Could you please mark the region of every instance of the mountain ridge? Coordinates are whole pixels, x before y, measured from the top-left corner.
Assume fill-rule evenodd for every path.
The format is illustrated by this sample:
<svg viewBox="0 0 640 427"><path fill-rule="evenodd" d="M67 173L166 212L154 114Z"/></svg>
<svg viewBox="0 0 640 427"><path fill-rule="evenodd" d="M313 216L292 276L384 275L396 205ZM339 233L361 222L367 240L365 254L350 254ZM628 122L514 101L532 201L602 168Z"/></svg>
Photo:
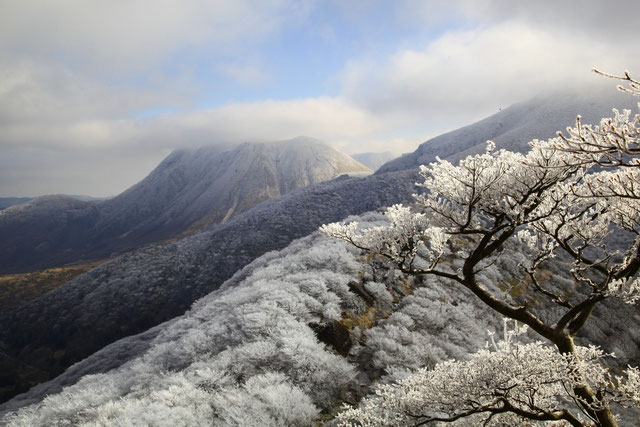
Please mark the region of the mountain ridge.
<svg viewBox="0 0 640 427"><path fill-rule="evenodd" d="M83 201L61 196L47 196L0 211L0 238L4 242L0 247L0 274L14 273L55 266L82 260L106 258L154 242L173 238L185 232L192 233L209 225L226 221L264 201L304 186L333 178L343 173L372 173L369 169L342 153L317 140L301 137L290 140L267 143L246 143L227 151L214 147L204 147L192 150L183 149L172 152L143 180L113 198L97 201Z"/></svg>
<svg viewBox="0 0 640 427"><path fill-rule="evenodd" d="M483 153L486 149L486 143L489 139L496 143L496 149L505 149L516 152L525 152L529 150L528 142L534 139L546 139L554 137L558 131L564 131L566 127L575 125L576 117L580 114L583 124L599 124L601 118L613 116L612 108L625 109L635 109L636 101L630 96L621 92L601 89L593 91L570 91L541 95L527 101L517 103L475 123L453 130L430 139L420 145L414 152L403 155L384 164L375 173L380 173L417 168L421 165L427 165L435 161L437 156L455 163L468 155Z"/></svg>

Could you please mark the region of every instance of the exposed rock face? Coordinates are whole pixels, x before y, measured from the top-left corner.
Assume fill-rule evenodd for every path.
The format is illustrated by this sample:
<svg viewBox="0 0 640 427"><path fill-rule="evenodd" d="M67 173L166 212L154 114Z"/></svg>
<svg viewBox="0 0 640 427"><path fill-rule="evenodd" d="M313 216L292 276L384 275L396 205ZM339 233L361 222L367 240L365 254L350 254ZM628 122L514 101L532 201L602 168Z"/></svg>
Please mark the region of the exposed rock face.
<svg viewBox="0 0 640 427"><path fill-rule="evenodd" d="M636 100L631 96L608 89L604 91L592 91L565 93L539 97L529 101L513 105L483 120L431 139L421 144L415 152L403 155L381 166L376 173L413 169L434 162L437 156L455 163L468 155L482 153L486 150L486 140L494 140L497 149L505 149L517 152L525 152L529 150L528 142L534 139L547 139L555 136L558 131L574 125L577 116L581 115L583 124L598 124L601 118L613 116L612 108L636 110Z"/></svg>
<svg viewBox="0 0 640 427"><path fill-rule="evenodd" d="M338 321L332 321L328 322L313 322L309 324L310 328L314 331L319 341L324 343L333 349L339 354L346 357L347 356L352 345L352 342L349 329L343 324Z"/></svg>
<svg viewBox="0 0 640 427"><path fill-rule="evenodd" d="M345 173L371 173L369 169L349 157L318 141L308 138L297 138L292 140L262 144L243 144L230 151L224 151L211 147L194 150L178 150L169 155L148 177L116 197L101 201L81 201L67 196L47 196L0 211L0 274L25 271L54 266L82 259L100 259L137 248L149 243L172 238L185 232L192 234L213 224L225 222L262 202L305 186L330 179Z"/></svg>

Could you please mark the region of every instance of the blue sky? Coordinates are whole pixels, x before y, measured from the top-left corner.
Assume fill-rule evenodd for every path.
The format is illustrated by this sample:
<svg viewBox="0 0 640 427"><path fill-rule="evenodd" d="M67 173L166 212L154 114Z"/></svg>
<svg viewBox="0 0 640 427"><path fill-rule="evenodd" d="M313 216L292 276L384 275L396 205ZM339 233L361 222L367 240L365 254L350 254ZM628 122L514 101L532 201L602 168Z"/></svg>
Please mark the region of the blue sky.
<svg viewBox="0 0 640 427"><path fill-rule="evenodd" d="M371 151L409 152L429 138L486 117L511 104L563 86L603 84L588 71L594 66L613 72L640 70L640 60L636 54L638 1L554 1L518 2L503 0L400 1L312 0L135 0L106 2L94 0L0 0L0 197L68 193L101 196L117 194L144 177L171 149L207 145L230 146L241 142L288 139L300 135L314 136L350 154Z"/></svg>
<svg viewBox="0 0 640 427"><path fill-rule="evenodd" d="M328 1L314 3L312 9L307 11L298 22L288 22L263 39L241 44L242 52L239 56L237 51L215 50L207 51L201 47L184 49L176 52L161 64L166 74L177 76L186 69L182 64L188 64L193 80L201 90L196 96L195 103L196 108L214 108L233 102L247 102L263 99L281 100L325 96L339 96L341 91L340 72L350 59L358 57L383 57L391 54L401 46L426 45L430 40L455 27L456 22L450 19L443 20L431 26L420 28L419 23L401 22L393 2L384 1L355 3L351 6L336 7L334 3Z"/></svg>

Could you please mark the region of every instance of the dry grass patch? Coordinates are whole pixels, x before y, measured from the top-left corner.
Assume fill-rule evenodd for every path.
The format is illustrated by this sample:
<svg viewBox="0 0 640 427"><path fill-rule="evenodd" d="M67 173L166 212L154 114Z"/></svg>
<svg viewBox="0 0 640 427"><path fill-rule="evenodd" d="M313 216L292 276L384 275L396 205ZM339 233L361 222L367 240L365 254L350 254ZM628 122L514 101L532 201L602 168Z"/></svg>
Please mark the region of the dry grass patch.
<svg viewBox="0 0 640 427"><path fill-rule="evenodd" d="M90 270L107 261L107 259L97 260L84 263L73 264L61 267L56 267L34 272L14 274L0 276L0 313L8 311L58 287L71 280L83 273Z"/></svg>

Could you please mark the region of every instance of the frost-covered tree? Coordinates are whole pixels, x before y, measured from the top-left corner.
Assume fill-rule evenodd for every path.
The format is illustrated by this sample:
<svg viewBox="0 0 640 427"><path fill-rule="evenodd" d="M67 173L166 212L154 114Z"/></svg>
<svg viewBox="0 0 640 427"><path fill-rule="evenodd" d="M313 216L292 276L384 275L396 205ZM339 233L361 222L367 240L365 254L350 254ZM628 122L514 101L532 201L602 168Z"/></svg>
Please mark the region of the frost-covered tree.
<svg viewBox="0 0 640 427"><path fill-rule="evenodd" d="M576 126L547 141L534 140L527 155L499 150L489 141L486 153L468 157L456 165L440 159L419 171L423 181L417 185L426 189L426 195L416 195L417 205L411 208L395 204L386 211L391 225L360 230L357 223L323 225L323 232L392 261L406 275L437 275L467 288L491 309L530 328L547 341L518 346L510 336L492 350L481 351L468 362L447 362L396 385L382 388L374 403L348 414L363 424L383 424L402 419L420 425L430 421L458 421L482 415L491 421L496 413L542 421L562 421L576 426L588 422L600 426L617 426L610 402L639 405L638 369L630 368L619 377L610 372L601 361L605 356L599 349L576 346L575 338L600 302L613 298L634 305L640 296L640 116L614 110L615 117L602 120L598 126L583 125L578 117ZM519 240L531 250L530 260L523 265L524 281L518 294L501 292L493 283L483 283L481 271L496 262L508 240ZM543 267L553 257L555 262L567 262L574 284L572 290L556 284ZM640 84L625 73L626 91L640 97Z"/></svg>
<svg viewBox="0 0 640 427"><path fill-rule="evenodd" d="M526 327L508 328L506 322L503 340L497 342L492 339L490 345L474 354L467 361L448 361L437 364L433 369L423 369L393 385L383 385L378 388L375 396L365 399L360 408L351 408L339 414L338 420L345 424L356 420L363 425L419 425L440 421L454 421L460 425L477 426L488 420L501 425L520 425L523 418L540 421L555 421L581 426L583 422L568 409L560 409L561 405L570 406L578 397L573 394L572 388L581 385L584 376L588 376L590 385L602 386L611 380L608 371L600 362L606 355L596 347L576 347L578 358L573 355L564 355L541 342L522 344L517 338L526 331ZM638 387L639 373L637 369L631 369L625 378L618 377L618 393L615 397L620 403L633 404L634 393L627 392ZM450 408L457 408L453 414Z"/></svg>

